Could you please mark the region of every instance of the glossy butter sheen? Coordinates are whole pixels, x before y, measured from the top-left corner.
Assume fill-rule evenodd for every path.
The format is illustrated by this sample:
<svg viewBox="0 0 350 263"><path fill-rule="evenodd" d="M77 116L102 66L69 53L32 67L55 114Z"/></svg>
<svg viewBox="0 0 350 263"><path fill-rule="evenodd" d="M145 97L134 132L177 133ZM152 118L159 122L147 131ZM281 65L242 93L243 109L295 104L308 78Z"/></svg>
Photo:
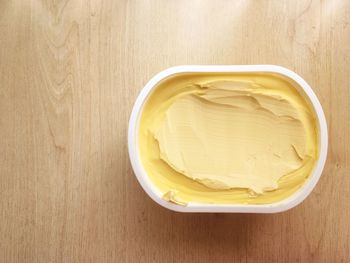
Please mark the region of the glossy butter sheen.
<svg viewBox="0 0 350 263"><path fill-rule="evenodd" d="M174 75L160 82L146 101L141 114L138 141L141 161L150 179L163 194L165 200L184 205L189 202L219 204L257 204L277 202L289 196L299 189L311 173L318 156L318 135L315 114L310 104L297 90L294 82L278 74L257 73L253 74L215 73L187 73Z"/></svg>

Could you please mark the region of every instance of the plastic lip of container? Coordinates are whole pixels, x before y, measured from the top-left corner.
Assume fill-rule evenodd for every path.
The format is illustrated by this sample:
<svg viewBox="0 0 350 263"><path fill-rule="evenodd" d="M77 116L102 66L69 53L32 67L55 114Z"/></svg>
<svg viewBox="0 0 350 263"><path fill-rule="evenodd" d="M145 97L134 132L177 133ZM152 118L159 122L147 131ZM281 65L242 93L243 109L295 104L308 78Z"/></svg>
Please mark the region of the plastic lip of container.
<svg viewBox="0 0 350 263"><path fill-rule="evenodd" d="M145 191L155 202L168 209L180 212L198 212L221 213L275 213L285 211L294 207L299 204L310 194L317 183L320 177L326 161L328 144L328 137L326 121L322 107L311 87L298 75L294 72L281 66L271 65L207 65L183 65L169 68L155 75L145 86L140 93L135 103L129 120L128 137L128 147L130 160L135 174L139 182ZM185 206L175 204L162 199L162 194L151 181L143 167L139 155L137 138L138 134L139 121L143 106L152 90L155 88L157 83L171 75L185 73L216 73L276 73L287 77L296 82L305 93L314 109L316 113L320 136L319 143L320 154L312 173L301 188L289 197L276 203L255 205L253 204L246 205L242 204L207 204L190 202Z"/></svg>

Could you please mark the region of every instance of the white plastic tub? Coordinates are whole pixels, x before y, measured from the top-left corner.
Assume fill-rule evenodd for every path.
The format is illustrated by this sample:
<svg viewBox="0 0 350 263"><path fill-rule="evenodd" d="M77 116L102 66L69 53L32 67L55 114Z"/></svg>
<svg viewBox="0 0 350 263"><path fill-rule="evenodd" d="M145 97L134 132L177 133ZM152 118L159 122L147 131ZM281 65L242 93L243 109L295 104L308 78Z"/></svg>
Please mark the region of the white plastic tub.
<svg viewBox="0 0 350 263"><path fill-rule="evenodd" d="M175 211L184 212L207 212L260 213L274 213L287 210L299 204L310 194L317 183L320 177L326 160L328 144L328 138L326 120L320 103L310 86L298 75L292 71L280 66L270 65L244 65L222 66L203 66L188 65L169 68L155 75L144 87L138 97L134 105L129 122L128 137L128 142L129 154L132 166L136 176L139 182L148 195L156 202L164 207ZM284 200L272 204L254 205L245 205L239 204L221 205L190 203L186 206L183 206L171 203L162 199L162 193L152 183L142 165L139 155L138 144L137 140L139 120L144 104L152 90L155 88L157 83L171 75L182 73L197 73L214 72L253 73L255 72L276 73L288 77L296 82L309 98L316 113L320 136L319 144L320 153L314 169L312 173L300 190Z"/></svg>

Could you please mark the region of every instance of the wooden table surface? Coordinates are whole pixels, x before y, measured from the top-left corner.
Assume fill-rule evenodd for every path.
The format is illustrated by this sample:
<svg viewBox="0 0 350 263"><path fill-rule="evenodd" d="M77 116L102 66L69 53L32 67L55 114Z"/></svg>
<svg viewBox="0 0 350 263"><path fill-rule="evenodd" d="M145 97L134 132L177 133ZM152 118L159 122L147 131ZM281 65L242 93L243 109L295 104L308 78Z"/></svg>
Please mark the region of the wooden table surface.
<svg viewBox="0 0 350 263"><path fill-rule="evenodd" d="M226 1L222 0L182 1L70 1L66 0L46 1L0 0L0 262L349 262L350 258L350 17L350 0L301 1ZM128 119L135 99L145 83L156 73L168 67L183 64L275 64L285 66L299 73L313 88L322 103L328 123L330 144L327 163L322 177L314 191L303 204L287 212L271 215L245 214L182 214L169 211L155 204L144 192L134 177L129 161L127 149L127 131Z"/></svg>

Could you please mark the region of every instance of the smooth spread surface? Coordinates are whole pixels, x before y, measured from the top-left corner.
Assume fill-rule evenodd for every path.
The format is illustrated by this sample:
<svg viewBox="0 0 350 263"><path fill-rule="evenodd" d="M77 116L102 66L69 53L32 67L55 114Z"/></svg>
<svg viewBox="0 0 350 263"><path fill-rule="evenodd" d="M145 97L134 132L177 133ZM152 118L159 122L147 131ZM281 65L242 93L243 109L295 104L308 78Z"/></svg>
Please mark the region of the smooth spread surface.
<svg viewBox="0 0 350 263"><path fill-rule="evenodd" d="M142 161L151 179L165 194L164 198L179 204L190 202L227 203L268 203L280 200L298 189L308 177L318 156L318 139L314 113L307 101L295 89L292 82L276 74L264 74L254 73L243 75L226 73L198 74L173 75L158 85L146 103L141 119L139 143ZM198 189L194 186L200 185L202 189Z"/></svg>

